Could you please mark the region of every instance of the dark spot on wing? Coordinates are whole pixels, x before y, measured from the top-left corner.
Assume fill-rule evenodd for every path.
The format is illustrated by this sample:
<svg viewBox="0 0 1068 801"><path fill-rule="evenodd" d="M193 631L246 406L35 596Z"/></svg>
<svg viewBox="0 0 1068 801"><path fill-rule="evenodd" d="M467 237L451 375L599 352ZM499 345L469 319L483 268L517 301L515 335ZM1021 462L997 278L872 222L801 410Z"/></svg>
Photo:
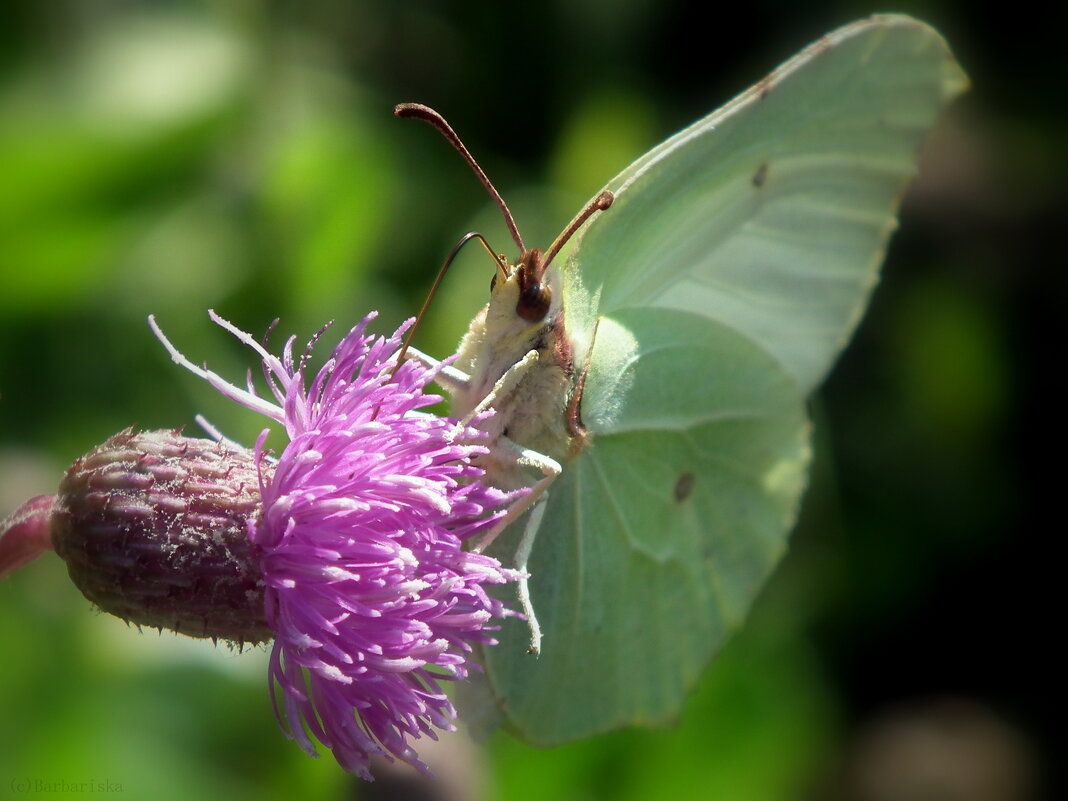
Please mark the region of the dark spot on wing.
<svg viewBox="0 0 1068 801"><path fill-rule="evenodd" d="M692 494L695 482L695 475L691 472L686 472L681 475L676 482L674 490L675 502L682 503Z"/></svg>
<svg viewBox="0 0 1068 801"><path fill-rule="evenodd" d="M767 179L769 167L767 162L762 162L753 175L752 182L755 187L759 188L763 187Z"/></svg>

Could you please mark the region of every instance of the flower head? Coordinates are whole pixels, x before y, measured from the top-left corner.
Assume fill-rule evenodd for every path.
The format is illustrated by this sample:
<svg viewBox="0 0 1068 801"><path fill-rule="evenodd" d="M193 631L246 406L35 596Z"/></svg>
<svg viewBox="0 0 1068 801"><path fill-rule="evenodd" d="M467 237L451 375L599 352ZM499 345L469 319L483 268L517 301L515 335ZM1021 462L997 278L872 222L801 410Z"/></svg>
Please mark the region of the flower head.
<svg viewBox="0 0 1068 801"><path fill-rule="evenodd" d="M423 392L435 373L412 361L395 366L404 326L388 339L364 336L369 317L347 334L309 384L305 372L314 339L299 362L294 357L292 337L278 359L244 333L212 314L215 321L259 353L274 401L258 396L251 383L245 391L186 361L151 323L176 361L204 378L226 396L284 425L290 441L261 483L262 513L250 524L249 539L261 548L267 624L275 635L269 672L280 723L310 753L315 753L309 734L331 749L342 767L369 779L368 758L373 754L399 758L425 770L407 740L450 728L455 713L439 682L466 678L472 644L493 644L486 624L510 613L484 589L519 577L492 558L463 550L464 542L491 527L512 496L482 484L470 457L485 452L476 429L417 411L440 400ZM256 460L263 467L265 430L256 447Z"/></svg>
<svg viewBox="0 0 1068 801"><path fill-rule="evenodd" d="M265 451L266 430L252 451L220 438L218 444L184 437L178 432L120 433L74 463L56 497L36 498L0 526L0 554L13 570L52 544L66 561L73 580L94 603L134 623L171 628L193 635L256 642L275 637L268 670L272 697L282 730L314 756L313 739L328 747L344 769L370 779L369 758L399 759L426 771L409 741L451 726L455 715L441 682L466 678L474 644L493 645L491 621L513 614L485 591L487 586L521 578L491 557L464 550L465 541L489 530L518 495L483 485L471 458L486 451L477 428L419 411L439 399L423 391L436 372L412 361L396 365L403 327L387 339L364 335L370 316L345 335L323 368L309 377L308 362L319 333L296 360L291 337L277 358L248 335L212 313L212 319L258 353L272 398L258 395L250 377L244 390L182 357L150 317L150 325L175 360L233 400L284 426L289 442L275 460Z"/></svg>

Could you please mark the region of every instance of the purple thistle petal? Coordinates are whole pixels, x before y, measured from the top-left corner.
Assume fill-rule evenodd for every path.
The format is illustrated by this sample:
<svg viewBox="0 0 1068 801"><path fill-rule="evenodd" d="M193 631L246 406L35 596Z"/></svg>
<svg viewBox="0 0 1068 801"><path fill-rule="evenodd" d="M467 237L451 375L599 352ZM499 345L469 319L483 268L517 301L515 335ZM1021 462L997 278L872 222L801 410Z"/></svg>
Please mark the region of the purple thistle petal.
<svg viewBox="0 0 1068 801"><path fill-rule="evenodd" d="M370 780L368 761L372 755L401 760L426 771L408 740L454 728L455 712L440 682L465 679L473 645L495 645L486 624L512 614L484 588L520 578L491 557L462 550L465 542L490 528L519 493L505 493L482 484L471 457L487 452L478 429L417 411L441 399L423 392L436 373L412 361L396 367L396 356L409 321L388 339L365 336L371 314L342 339L325 365L308 381L306 374L314 339L296 363L290 337L279 359L248 335L211 312L213 320L259 354L274 403L249 388L241 389L181 356L150 318L150 324L176 362L203 378L225 396L285 426L290 439L268 478L261 469L262 510L249 530L249 538L264 551L260 564L265 584L265 618L276 635L268 673L275 713L285 733L310 754L315 754L313 739L327 746L345 769ZM265 431L256 445L256 464L265 465Z"/></svg>

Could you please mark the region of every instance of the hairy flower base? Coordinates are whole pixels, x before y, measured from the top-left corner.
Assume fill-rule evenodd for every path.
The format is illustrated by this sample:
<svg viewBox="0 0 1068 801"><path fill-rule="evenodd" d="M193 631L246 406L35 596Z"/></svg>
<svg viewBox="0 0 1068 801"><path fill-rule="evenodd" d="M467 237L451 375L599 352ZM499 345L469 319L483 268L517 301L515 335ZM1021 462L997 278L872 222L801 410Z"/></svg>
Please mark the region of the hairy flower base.
<svg viewBox="0 0 1068 801"><path fill-rule="evenodd" d="M192 637L221 638L240 644L265 642L273 636L264 615L264 587L260 567L261 550L246 534L260 507L260 475L253 452L206 440L186 437L175 431L134 432L127 428L77 460L66 473L51 513L52 545L64 560L73 583L99 608L134 624L172 630ZM269 477L270 464L259 467Z"/></svg>

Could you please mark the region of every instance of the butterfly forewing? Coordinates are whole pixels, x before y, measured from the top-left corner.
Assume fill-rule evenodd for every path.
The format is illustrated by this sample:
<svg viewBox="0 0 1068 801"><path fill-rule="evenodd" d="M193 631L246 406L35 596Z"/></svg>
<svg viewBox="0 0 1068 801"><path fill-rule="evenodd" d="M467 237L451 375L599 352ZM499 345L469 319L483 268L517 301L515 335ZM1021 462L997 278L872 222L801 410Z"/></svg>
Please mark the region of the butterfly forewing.
<svg viewBox="0 0 1068 801"><path fill-rule="evenodd" d="M903 17L881 17L846 27L810 47L732 103L665 142L609 183L617 198L609 213L593 219L572 248L567 280L580 282L600 303L596 311L567 307L577 337L601 314L622 307L653 305L691 311L725 322L755 340L784 364L807 393L821 380L854 327L874 282L905 186L915 172L917 150L945 101L964 87L966 81L939 35L923 24Z"/></svg>

